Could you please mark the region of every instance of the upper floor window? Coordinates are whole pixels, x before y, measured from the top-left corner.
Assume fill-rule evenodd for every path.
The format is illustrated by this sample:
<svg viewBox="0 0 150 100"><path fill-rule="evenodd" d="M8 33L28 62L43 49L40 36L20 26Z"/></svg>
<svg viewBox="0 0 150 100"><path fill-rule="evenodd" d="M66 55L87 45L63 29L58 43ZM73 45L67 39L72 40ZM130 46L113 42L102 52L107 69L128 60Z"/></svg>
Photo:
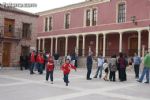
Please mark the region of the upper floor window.
<svg viewBox="0 0 150 100"><path fill-rule="evenodd" d="M90 10L87 10L86 13L86 26L90 26L91 20L90 21L91 17L90 14L91 16L90 12L91 14Z"/></svg>
<svg viewBox="0 0 150 100"><path fill-rule="evenodd" d="M93 9L92 12L92 26L95 26L97 21L97 9Z"/></svg>
<svg viewBox="0 0 150 100"><path fill-rule="evenodd" d="M45 20L45 30L44 28L45 32L51 31L52 30L52 26L53 22L52 24L53 18L51 17L47 17L43 20Z"/></svg>
<svg viewBox="0 0 150 100"><path fill-rule="evenodd" d="M120 23L125 22L126 16L126 12L125 3L122 3L118 5L118 23Z"/></svg>
<svg viewBox="0 0 150 100"><path fill-rule="evenodd" d="M30 39L31 37L31 24L27 23L23 23L22 32L22 38L26 39Z"/></svg>
<svg viewBox="0 0 150 100"><path fill-rule="evenodd" d="M45 21L45 31L48 31L48 18L46 16Z"/></svg>
<svg viewBox="0 0 150 100"><path fill-rule="evenodd" d="M52 29L52 17L49 17L49 31L53 30Z"/></svg>
<svg viewBox="0 0 150 100"><path fill-rule="evenodd" d="M65 29L68 29L70 26L70 14L68 13L66 14L65 15Z"/></svg>
<svg viewBox="0 0 150 100"><path fill-rule="evenodd" d="M86 26L95 26L97 22L97 9L95 7L94 9L90 9L86 10Z"/></svg>

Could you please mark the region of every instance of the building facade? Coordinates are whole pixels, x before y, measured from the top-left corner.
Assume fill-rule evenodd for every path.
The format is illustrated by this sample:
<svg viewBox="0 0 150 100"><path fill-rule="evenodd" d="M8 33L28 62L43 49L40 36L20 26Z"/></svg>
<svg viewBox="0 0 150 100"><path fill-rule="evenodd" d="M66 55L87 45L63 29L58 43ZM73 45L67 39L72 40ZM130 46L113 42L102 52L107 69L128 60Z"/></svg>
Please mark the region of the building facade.
<svg viewBox="0 0 150 100"><path fill-rule="evenodd" d="M38 50L44 50L52 53L56 52L63 56L75 52L82 57L87 56L89 52L93 52L94 56L98 56L99 54L103 54L103 56L110 56L113 54L118 54L119 52L123 52L132 57L134 53L137 52L139 56L142 56L145 50L150 50L150 34L149 36L150 28L150 0L86 0L80 3L67 6L38 13L39 14L38 23L38 31L37 46Z"/></svg>
<svg viewBox="0 0 150 100"><path fill-rule="evenodd" d="M38 16L34 14L29 13L15 8L3 6L4 5L0 5L0 64L5 67L10 66L14 66L12 67L18 66L21 53L25 56L29 55L30 49L31 48L35 48L36 46L36 33L37 33L35 29L36 29L36 21Z"/></svg>

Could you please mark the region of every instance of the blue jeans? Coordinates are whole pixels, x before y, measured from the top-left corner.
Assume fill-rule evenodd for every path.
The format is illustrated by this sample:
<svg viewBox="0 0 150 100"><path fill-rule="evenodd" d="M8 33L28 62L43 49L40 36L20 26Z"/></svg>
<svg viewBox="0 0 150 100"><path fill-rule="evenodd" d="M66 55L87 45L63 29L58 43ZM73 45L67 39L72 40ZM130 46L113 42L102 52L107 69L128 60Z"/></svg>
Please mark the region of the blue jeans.
<svg viewBox="0 0 150 100"><path fill-rule="evenodd" d="M99 78L103 77L102 76L102 74L103 66L98 66L96 73L96 75L94 77L96 78L98 75L99 73Z"/></svg>
<svg viewBox="0 0 150 100"><path fill-rule="evenodd" d="M69 79L68 78L69 74L64 74L64 81L65 83L69 83Z"/></svg>
<svg viewBox="0 0 150 100"><path fill-rule="evenodd" d="M149 78L150 68L144 67L142 74L139 80L139 81L143 81L145 75L146 75L146 79L147 81L145 82L149 82Z"/></svg>
<svg viewBox="0 0 150 100"><path fill-rule="evenodd" d="M41 74L43 74L43 64L40 64L39 62L38 68L38 72Z"/></svg>

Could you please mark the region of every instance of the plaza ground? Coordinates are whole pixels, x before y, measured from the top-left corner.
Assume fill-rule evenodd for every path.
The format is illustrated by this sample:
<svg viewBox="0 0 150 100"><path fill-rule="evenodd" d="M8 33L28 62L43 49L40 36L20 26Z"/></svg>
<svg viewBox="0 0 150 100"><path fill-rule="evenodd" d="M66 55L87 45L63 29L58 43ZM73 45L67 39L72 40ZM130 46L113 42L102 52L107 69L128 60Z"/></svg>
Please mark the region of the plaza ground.
<svg viewBox="0 0 150 100"><path fill-rule="evenodd" d="M117 82L111 82L107 81L107 82L102 79L92 79L91 81L87 81L85 77L86 75L86 69L82 68L83 69L79 68L76 73L73 69L69 77L70 81L70 83L68 87L66 87L63 81L63 79L62 72L59 70L55 70L54 75L54 85L49 82L45 82L45 72L42 76L37 73L33 75L30 75L28 70L21 71L16 69L4 69L0 70L0 100L150 100L150 84L138 83L134 77L134 75L133 70L128 70L127 74L128 80L127 82L119 82L117 78ZM92 77L93 77L96 70L94 69L92 72Z"/></svg>

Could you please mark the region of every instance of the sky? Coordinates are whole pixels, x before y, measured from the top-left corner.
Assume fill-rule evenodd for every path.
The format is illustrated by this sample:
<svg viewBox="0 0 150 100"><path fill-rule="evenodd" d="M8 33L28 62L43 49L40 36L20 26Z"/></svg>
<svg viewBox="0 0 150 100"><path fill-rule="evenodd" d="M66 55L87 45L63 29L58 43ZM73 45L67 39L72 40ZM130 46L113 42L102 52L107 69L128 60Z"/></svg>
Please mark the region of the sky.
<svg viewBox="0 0 150 100"><path fill-rule="evenodd" d="M30 5L34 4L34 7L18 7L18 8L23 10L26 11L33 13L35 13L43 11L52 9L62 7L67 5L81 2L86 1L84 0L0 0L0 3L3 4L8 4L6 5L12 4L14 5L15 3L15 5L19 3L20 5L21 3L21 6L25 4L30 4Z"/></svg>

